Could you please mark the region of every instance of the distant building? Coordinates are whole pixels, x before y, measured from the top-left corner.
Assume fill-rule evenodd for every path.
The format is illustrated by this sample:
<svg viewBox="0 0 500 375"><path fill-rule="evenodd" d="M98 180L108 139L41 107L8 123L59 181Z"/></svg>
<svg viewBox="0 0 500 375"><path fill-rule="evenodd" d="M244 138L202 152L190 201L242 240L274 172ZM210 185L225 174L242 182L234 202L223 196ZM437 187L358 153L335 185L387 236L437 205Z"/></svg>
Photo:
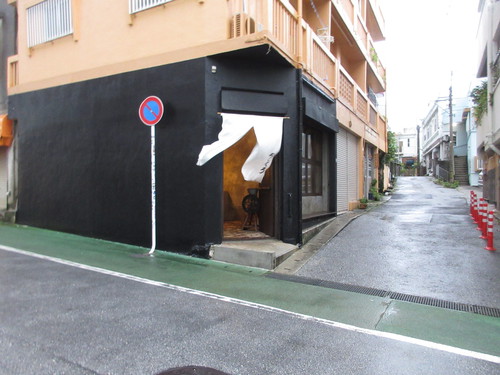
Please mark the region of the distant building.
<svg viewBox="0 0 500 375"><path fill-rule="evenodd" d="M485 105L485 113L477 124L477 147L478 155L482 159L483 175L483 197L500 208L500 185L498 181L500 174L500 89L498 88L500 80L500 1L488 0L480 0L479 4L480 20L477 37L478 52L478 68L477 77L487 79L487 99Z"/></svg>
<svg viewBox="0 0 500 375"><path fill-rule="evenodd" d="M412 128L404 128L403 131L395 134L397 142L398 148L397 156L399 163L406 167L412 167L417 165L418 161L418 149L417 132L416 127Z"/></svg>
<svg viewBox="0 0 500 375"><path fill-rule="evenodd" d="M462 184L469 184L466 167L467 161L467 136L465 126L462 121L462 116L464 109L470 107L468 98L453 99L453 133L450 138L450 121L448 101L435 101L428 112L422 123L421 133L422 145L422 165L427 168L427 173L435 177L445 180L449 180L451 167L450 158L450 142L453 142L453 150L455 170L455 174L454 179L458 181Z"/></svg>
<svg viewBox="0 0 500 375"><path fill-rule="evenodd" d="M445 170L449 170L448 162L449 160L449 126L443 125L445 109L440 106L438 102L435 102L430 109L423 121L421 130L422 144L422 156L423 164L427 169L428 174L435 176L438 176L439 168L443 168Z"/></svg>

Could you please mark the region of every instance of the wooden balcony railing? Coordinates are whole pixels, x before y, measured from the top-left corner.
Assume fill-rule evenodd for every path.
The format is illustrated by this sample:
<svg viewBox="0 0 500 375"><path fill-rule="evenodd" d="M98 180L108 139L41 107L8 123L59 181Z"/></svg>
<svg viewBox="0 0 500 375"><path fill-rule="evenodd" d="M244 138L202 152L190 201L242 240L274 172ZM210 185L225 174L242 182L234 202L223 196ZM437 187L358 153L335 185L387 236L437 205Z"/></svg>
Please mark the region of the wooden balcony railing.
<svg viewBox="0 0 500 375"><path fill-rule="evenodd" d="M354 108L354 90L355 86L353 82L345 71L341 70L339 76L339 97L343 99L348 106Z"/></svg>
<svg viewBox="0 0 500 375"><path fill-rule="evenodd" d="M335 97L337 90L337 62L335 58L318 36L314 32L304 21L302 24L304 39L304 45L302 57L302 62L306 70L312 75L315 80L333 93Z"/></svg>
<svg viewBox="0 0 500 375"><path fill-rule="evenodd" d="M361 42L365 49L365 50L368 49L368 33L360 17L357 17L356 24L356 32L357 36Z"/></svg>
<svg viewBox="0 0 500 375"><path fill-rule="evenodd" d="M375 109L371 104L370 106L370 110L369 123L372 127L377 128L377 112Z"/></svg>
<svg viewBox="0 0 500 375"><path fill-rule="evenodd" d="M368 105L368 101L364 96L362 92L358 89L357 88L356 112L361 119L365 122L367 122Z"/></svg>
<svg viewBox="0 0 500 375"><path fill-rule="evenodd" d="M351 0L340 0L342 7L346 13L347 16L351 23L355 22L354 21L354 5Z"/></svg>
<svg viewBox="0 0 500 375"><path fill-rule="evenodd" d="M275 0L273 2L273 24L272 33L292 56L298 56L299 52L298 38L299 32L299 24L296 11L290 4L281 1Z"/></svg>
<svg viewBox="0 0 500 375"><path fill-rule="evenodd" d="M386 77L386 70L385 68L380 61L380 60L376 52L376 50L372 39L368 36L368 51L370 56L371 62L375 65L376 69L376 71L379 75L382 80L385 81Z"/></svg>
<svg viewBox="0 0 500 375"><path fill-rule="evenodd" d="M276 45L285 53L314 81L326 89L331 96L337 98L362 120L368 127L371 134L385 134L386 127L385 122L368 99L364 89L360 88L346 70L342 67L326 45L304 20L300 19L299 14L287 0L264 0L258 1L228 0L228 7L231 18L229 37L233 38L268 30L275 40ZM371 52L374 51L373 42L367 31L366 26L356 14L352 0L337 0L341 5L349 18L362 47L367 51L367 55L371 57ZM385 79L385 69L377 58L373 57L370 62L375 66L380 78Z"/></svg>

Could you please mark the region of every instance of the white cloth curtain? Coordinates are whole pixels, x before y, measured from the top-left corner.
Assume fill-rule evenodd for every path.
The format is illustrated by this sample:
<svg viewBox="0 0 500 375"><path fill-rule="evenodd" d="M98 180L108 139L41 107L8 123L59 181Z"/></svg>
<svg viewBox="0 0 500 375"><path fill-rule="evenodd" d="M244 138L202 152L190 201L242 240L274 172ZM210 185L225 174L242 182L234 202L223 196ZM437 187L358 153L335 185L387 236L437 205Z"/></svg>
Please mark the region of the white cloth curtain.
<svg viewBox="0 0 500 375"><path fill-rule="evenodd" d="M203 165L216 155L238 142L253 126L257 141L255 146L242 168L242 175L246 181L252 181L261 182L275 155L280 151L282 138L283 126L283 118L281 117L250 115L230 114L222 114L223 120L222 129L218 136L218 140L212 144L203 146L198 158L197 166Z"/></svg>

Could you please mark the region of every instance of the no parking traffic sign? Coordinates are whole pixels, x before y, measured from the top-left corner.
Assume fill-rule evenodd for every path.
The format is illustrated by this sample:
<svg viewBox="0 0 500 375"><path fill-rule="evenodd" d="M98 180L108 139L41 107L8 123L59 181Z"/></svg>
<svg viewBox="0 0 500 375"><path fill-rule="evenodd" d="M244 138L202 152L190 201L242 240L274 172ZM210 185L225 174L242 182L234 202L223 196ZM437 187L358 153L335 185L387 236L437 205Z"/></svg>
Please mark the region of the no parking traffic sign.
<svg viewBox="0 0 500 375"><path fill-rule="evenodd" d="M161 99L155 96L150 96L144 99L139 108L139 118L143 123L151 128L151 218L152 240L152 245L148 255L152 255L156 247L156 175L155 136L155 126L162 118L164 111L164 107Z"/></svg>
<svg viewBox="0 0 500 375"><path fill-rule="evenodd" d="M139 117L144 124L148 126L153 126L157 124L161 119L163 115L164 111L164 107L162 101L158 97L154 96L150 96L144 99L139 108Z"/></svg>

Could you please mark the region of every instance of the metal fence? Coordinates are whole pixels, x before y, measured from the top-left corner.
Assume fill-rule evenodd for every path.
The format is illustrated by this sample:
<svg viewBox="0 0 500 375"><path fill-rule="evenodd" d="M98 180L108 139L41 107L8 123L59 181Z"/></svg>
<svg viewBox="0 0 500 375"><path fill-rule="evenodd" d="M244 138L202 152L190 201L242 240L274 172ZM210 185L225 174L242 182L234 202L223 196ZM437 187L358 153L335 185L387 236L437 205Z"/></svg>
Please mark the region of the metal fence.
<svg viewBox="0 0 500 375"><path fill-rule="evenodd" d="M173 0L129 0L129 13L131 14L145 10L171 1Z"/></svg>
<svg viewBox="0 0 500 375"><path fill-rule="evenodd" d="M444 181L449 181L449 171L443 168L438 165L436 165L436 176L440 179Z"/></svg>
<svg viewBox="0 0 500 375"><path fill-rule="evenodd" d="M28 47L32 47L36 45L50 41L73 33L71 0L46 0L27 9L27 21Z"/></svg>

